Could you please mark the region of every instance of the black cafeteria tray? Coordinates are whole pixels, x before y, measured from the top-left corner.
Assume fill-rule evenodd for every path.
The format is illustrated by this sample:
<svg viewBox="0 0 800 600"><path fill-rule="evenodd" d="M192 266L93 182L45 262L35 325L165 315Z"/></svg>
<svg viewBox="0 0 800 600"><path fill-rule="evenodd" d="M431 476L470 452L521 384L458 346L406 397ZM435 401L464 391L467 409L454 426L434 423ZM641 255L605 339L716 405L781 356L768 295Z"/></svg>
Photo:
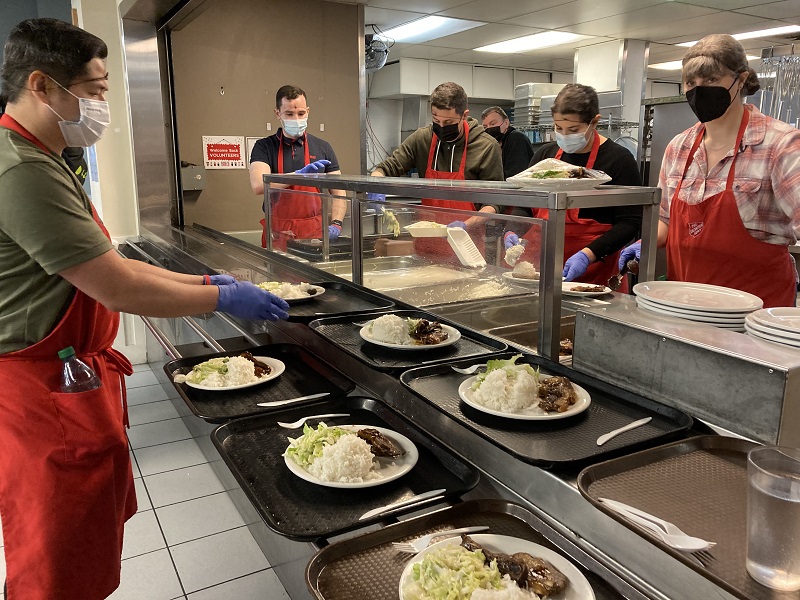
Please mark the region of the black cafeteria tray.
<svg viewBox="0 0 800 600"><path fill-rule="evenodd" d="M258 407L258 403L284 400L328 391L332 395L344 395L355 389L355 384L343 375L324 363L300 346L292 344L272 344L248 349L255 356L264 356L281 360L285 365L285 371L278 377L262 384L230 391L209 391L197 389L184 384L172 383L193 414L211 423L223 423L232 419L267 412L276 409L268 407ZM241 351L236 351L216 353L174 360L164 365L164 371L171 380L176 373L187 373L195 365L215 357L240 355Z"/></svg>
<svg viewBox="0 0 800 600"><path fill-rule="evenodd" d="M464 359L475 359L494 353L505 351L508 347L505 343L466 328L459 324L440 318L433 314L417 310L398 310L391 313L401 317L422 318L438 321L456 328L461 332L462 336L456 343L440 348L432 348L421 350L396 350L373 344L362 339L359 333L362 326L354 324L368 321L389 312L328 318L312 321L308 326L359 360L376 369L386 371L393 371L409 369L417 366Z"/></svg>
<svg viewBox="0 0 800 600"><path fill-rule="evenodd" d="M446 497L456 497L470 490L477 484L479 477L477 470L428 436L421 433L406 420L381 401L363 397L343 397L264 415L233 421L216 429L212 434L212 440L239 483L268 526L279 534L295 540L310 541L329 537L383 520L386 514L359 521L360 516L370 510L431 490L444 488ZM289 471L282 456L288 445L287 436L298 437L303 429L289 430L277 426L276 421L293 421L301 417L328 413L347 413L349 418L322 419L330 425L356 424L383 427L398 432L412 440L420 453L416 466L399 479L373 487L350 489L325 487L304 481ZM439 499L415 504L392 514L414 511ZM311 420L309 426L316 427L318 420Z"/></svg>
<svg viewBox="0 0 800 600"><path fill-rule="evenodd" d="M759 444L740 439L716 435L695 437L600 463L584 469L577 480L579 490L595 507L624 525L738 598L752 600L799 599L800 592L779 592L760 585L748 575L745 568L748 479L747 474L747 452ZM695 562L686 554L669 547L659 539L628 521L599 502L600 497L620 501L671 522L691 535L716 542L715 546L708 551L715 558L705 567Z"/></svg>
<svg viewBox="0 0 800 600"><path fill-rule="evenodd" d="M299 256L313 262L318 262L322 260L322 245L321 240L311 239L291 239L287 241L287 252L293 255ZM340 260L349 260L352 255L352 238L343 236L329 244L329 254L331 259ZM375 239L368 237L363 239L363 249L364 253L371 256L374 252Z"/></svg>
<svg viewBox="0 0 800 600"><path fill-rule="evenodd" d="M376 531L331 544L318 552L311 560L306 570L306 582L313 596L320 600L397 600L400 577L410 557L401 555L391 546L391 542L411 540L423 534L468 526L483 525L490 527L485 533L522 538L556 551L571 562L587 577L597 600L620 600L626 597L620 589L628 586L522 506L502 500L487 499L464 502L449 508L397 523Z"/></svg>
<svg viewBox="0 0 800 600"><path fill-rule="evenodd" d="M570 380L586 389L592 398L588 409L577 415L560 419L546 420L517 420L494 416L474 409L461 401L457 391L460 383L475 375L463 375L452 370L451 365L463 367L479 361L463 362L417 368L402 373L400 381L418 395L457 421L519 459L543 468L563 469L574 468L627 452L660 443L689 428L693 421L690 416L678 410L620 389L538 356L524 354L517 364L527 363L540 367L543 373L567 376ZM599 436L631 422L649 416L653 418L651 422L614 438L602 446L597 446L596 441ZM513 353L491 357L506 359L512 357Z"/></svg>
<svg viewBox="0 0 800 600"><path fill-rule="evenodd" d="M364 313L389 309L394 306L394 302L350 284L338 282L323 282L314 284L323 287L326 291L322 294L301 303L290 305L288 321L308 323L313 320L332 315L343 316L358 313Z"/></svg>

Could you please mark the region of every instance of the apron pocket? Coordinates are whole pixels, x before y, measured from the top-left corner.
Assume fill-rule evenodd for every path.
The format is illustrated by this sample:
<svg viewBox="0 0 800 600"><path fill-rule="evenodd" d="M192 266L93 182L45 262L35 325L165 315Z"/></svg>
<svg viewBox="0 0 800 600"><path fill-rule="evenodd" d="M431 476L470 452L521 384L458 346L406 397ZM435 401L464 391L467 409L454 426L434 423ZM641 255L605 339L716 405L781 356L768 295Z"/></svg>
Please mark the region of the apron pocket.
<svg viewBox="0 0 800 600"><path fill-rule="evenodd" d="M120 407L116 411L117 399L110 397L106 385L92 390L76 393L50 392L50 396L57 414L57 418L61 427L64 440L64 459L69 462L85 460L118 445L126 446Z"/></svg>

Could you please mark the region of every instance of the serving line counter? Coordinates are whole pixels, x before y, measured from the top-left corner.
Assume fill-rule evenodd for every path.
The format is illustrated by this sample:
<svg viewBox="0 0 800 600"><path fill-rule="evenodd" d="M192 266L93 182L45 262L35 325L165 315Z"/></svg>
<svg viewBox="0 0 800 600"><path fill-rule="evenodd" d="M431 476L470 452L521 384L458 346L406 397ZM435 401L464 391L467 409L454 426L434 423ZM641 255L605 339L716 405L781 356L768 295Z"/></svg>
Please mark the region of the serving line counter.
<svg viewBox="0 0 800 600"><path fill-rule="evenodd" d="M372 368L302 322L252 323L213 313L191 321L176 319L150 319L147 323L153 334L149 356L164 356L165 361L178 356L202 356L223 349L229 351L270 344L294 344L357 384L347 396L378 398L428 436L449 448L480 471L480 481L473 490L460 496L463 500L493 498L517 502L540 519L561 552L604 579L608 586L596 590L597 598L733 598L726 591L593 507L578 492L575 481L577 468L552 471L520 460L476 431L462 425L398 381L397 373ZM347 283L304 262L231 242L224 236L197 229L184 231L172 230L170 240L148 235L128 243L122 250L127 256L187 272L229 271L256 281L261 278ZM232 495L256 539L292 598L309 598L304 575L306 566L318 548L336 540L323 539L311 543L292 541L269 530L247 494L238 489ZM182 400L174 401L189 429L196 435L208 435L215 427L198 418ZM342 537L351 538L396 521L392 517L368 527L347 533ZM226 465L217 459L213 463L221 479L231 482L231 475ZM210 443L203 443L203 449L212 460L218 456ZM396 309L414 309L414 306L395 299ZM616 295L609 302L610 307L625 300ZM553 370L559 366L539 358ZM172 386L165 373L162 384ZM420 511L428 515L436 506ZM472 330L460 327L467 336ZM404 521L415 514L403 514ZM601 389L614 390L599 383Z"/></svg>

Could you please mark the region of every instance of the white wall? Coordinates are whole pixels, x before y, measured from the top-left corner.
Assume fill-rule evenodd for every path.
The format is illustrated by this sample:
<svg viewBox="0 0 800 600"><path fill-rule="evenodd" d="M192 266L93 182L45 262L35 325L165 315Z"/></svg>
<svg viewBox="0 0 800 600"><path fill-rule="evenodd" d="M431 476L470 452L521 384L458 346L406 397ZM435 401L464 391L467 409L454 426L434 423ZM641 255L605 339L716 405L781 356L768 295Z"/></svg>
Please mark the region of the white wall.
<svg viewBox="0 0 800 600"><path fill-rule="evenodd" d="M400 144L402 113L402 100L370 99L367 105L367 166L368 172L380 162Z"/></svg>

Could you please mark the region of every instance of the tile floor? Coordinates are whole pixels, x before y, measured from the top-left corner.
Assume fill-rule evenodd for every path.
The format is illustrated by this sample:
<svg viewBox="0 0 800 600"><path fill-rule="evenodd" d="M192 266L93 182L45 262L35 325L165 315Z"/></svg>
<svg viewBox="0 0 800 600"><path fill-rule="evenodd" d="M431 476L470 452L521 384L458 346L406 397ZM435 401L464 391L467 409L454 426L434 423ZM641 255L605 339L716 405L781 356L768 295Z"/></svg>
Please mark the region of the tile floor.
<svg viewBox="0 0 800 600"><path fill-rule="evenodd" d="M226 492L233 484L225 486L216 475L198 445L199 438L194 439L148 365L138 365L127 381L130 422L129 436L139 510L126 525L120 588L110 596L110 600L281 600L289 598ZM0 529L0 581L5 576L5 566L2 560L2 533Z"/></svg>

